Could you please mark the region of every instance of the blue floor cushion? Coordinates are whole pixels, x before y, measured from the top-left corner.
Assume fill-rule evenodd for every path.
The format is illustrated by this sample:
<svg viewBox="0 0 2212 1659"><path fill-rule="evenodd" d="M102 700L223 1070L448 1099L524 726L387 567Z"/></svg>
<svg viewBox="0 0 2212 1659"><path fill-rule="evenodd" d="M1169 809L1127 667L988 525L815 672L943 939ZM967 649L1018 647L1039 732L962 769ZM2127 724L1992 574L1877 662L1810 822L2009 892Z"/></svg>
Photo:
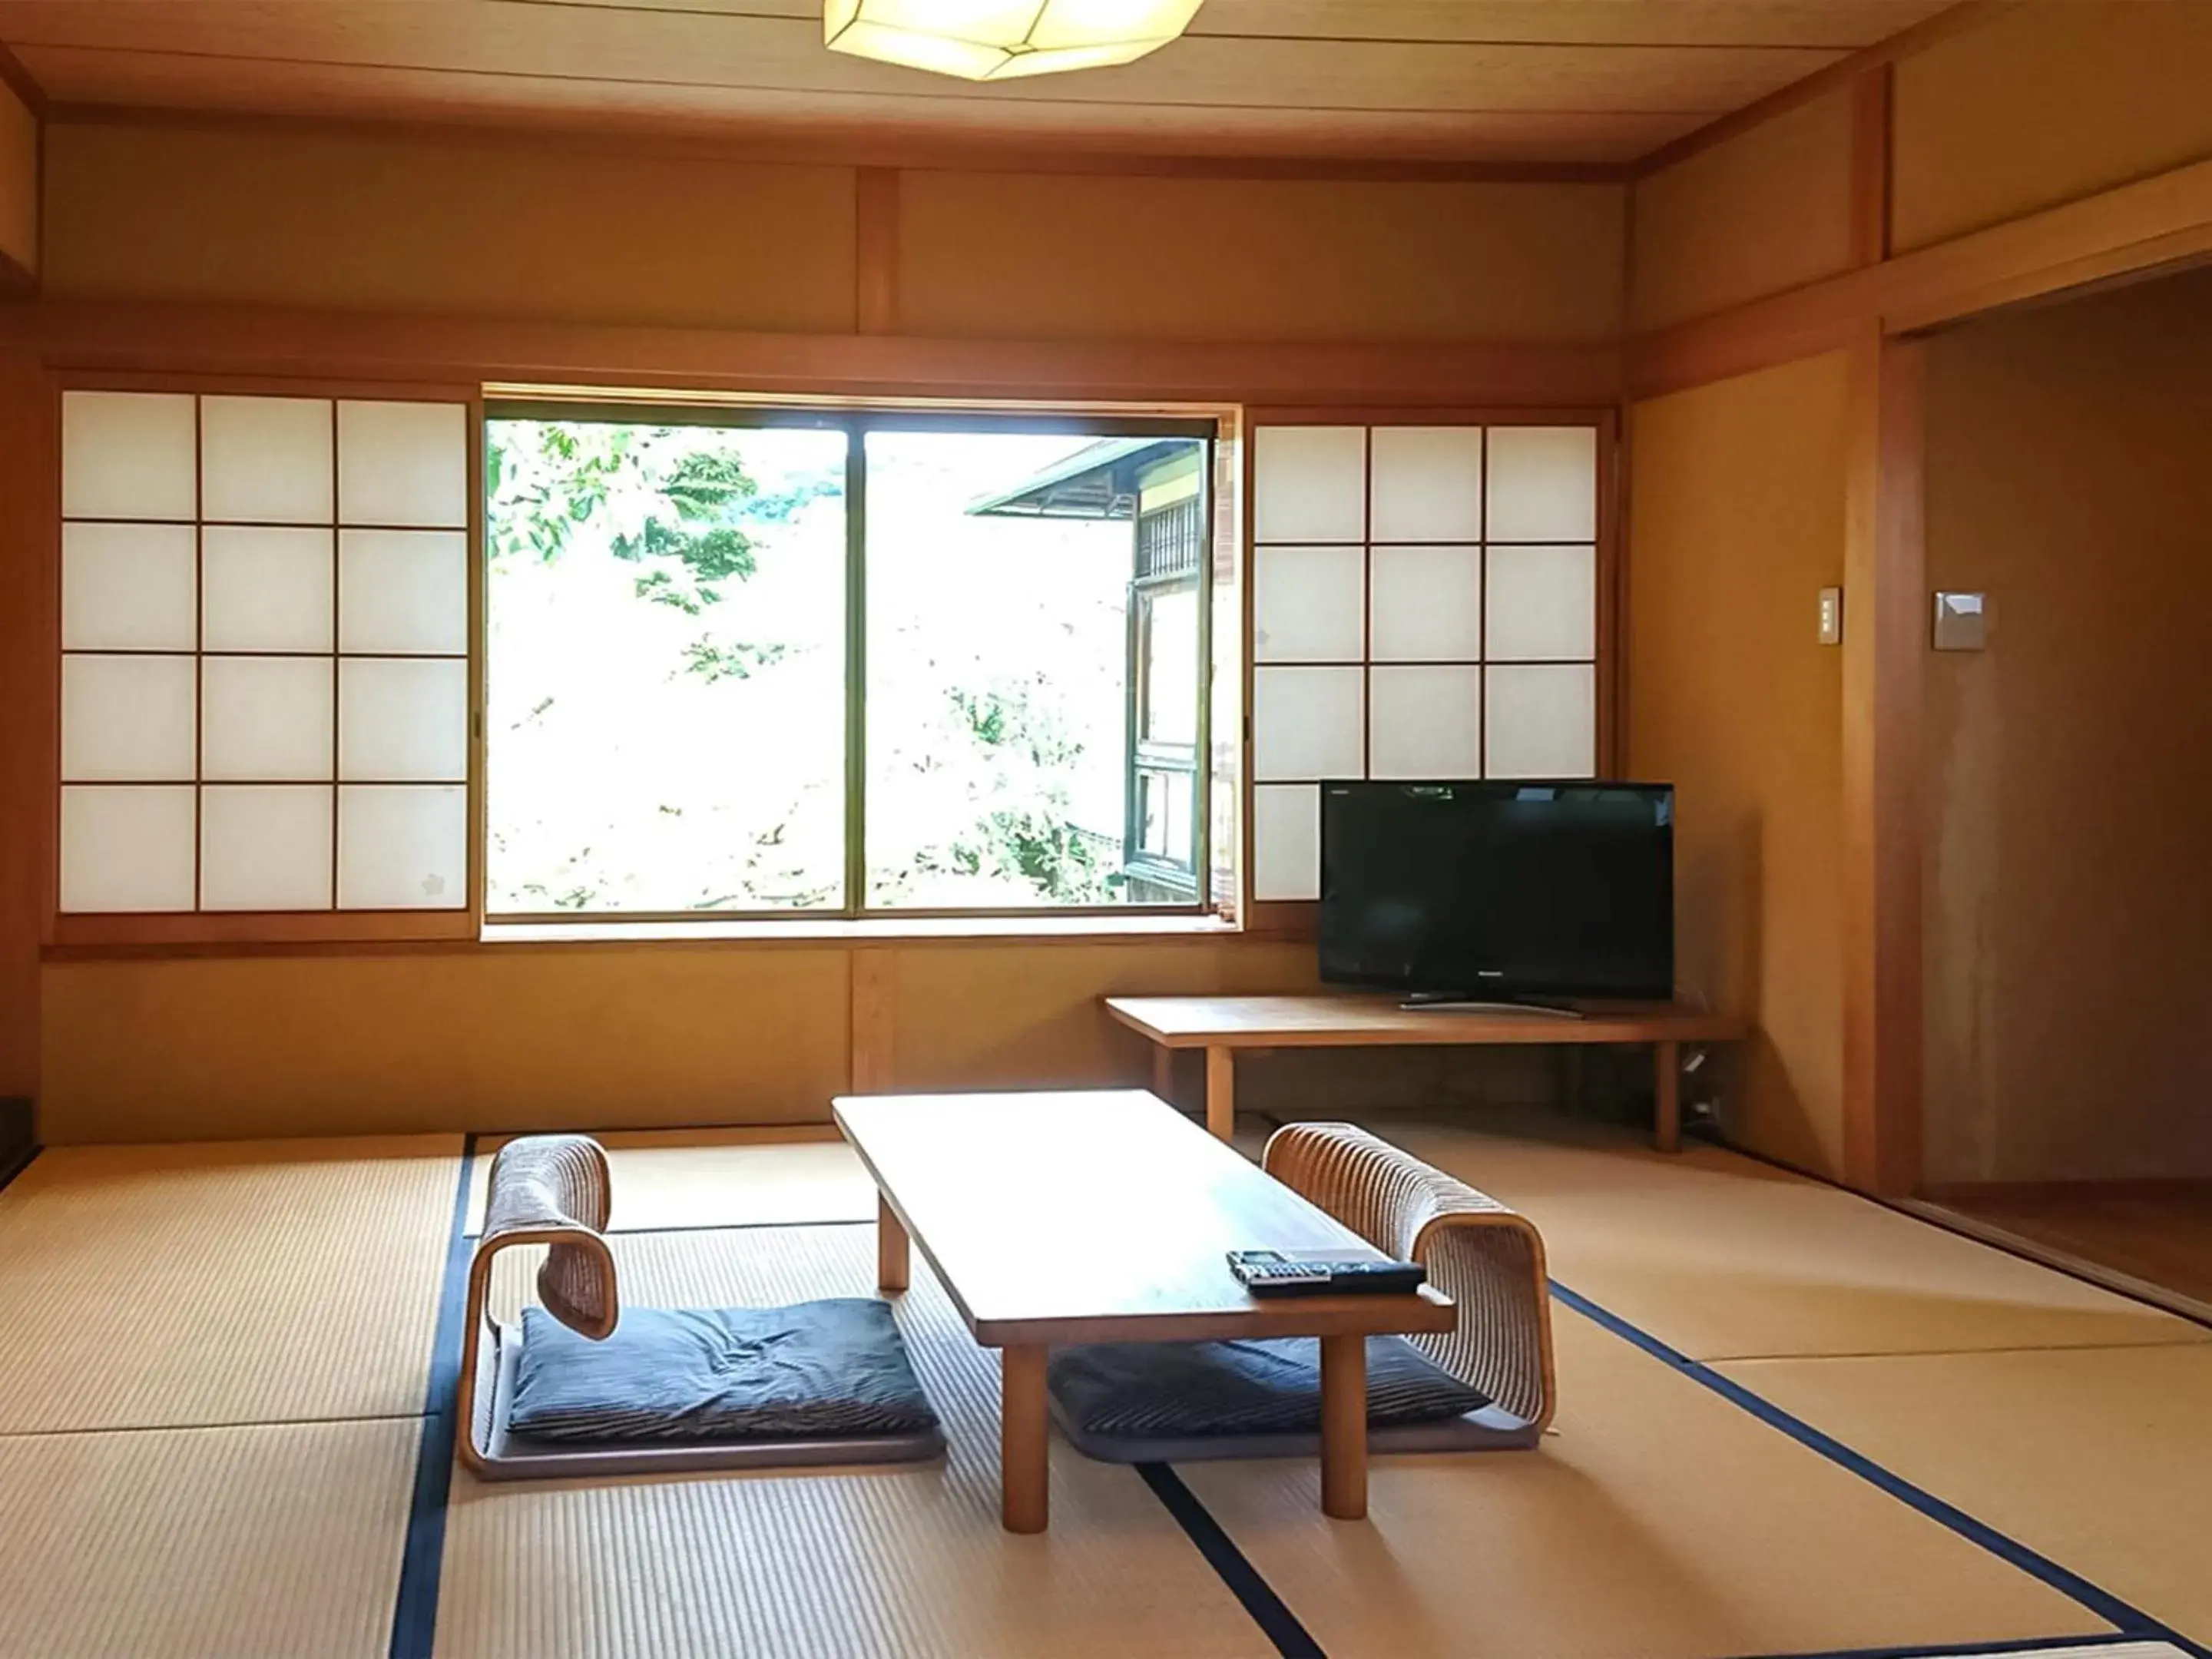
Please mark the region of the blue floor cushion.
<svg viewBox="0 0 2212 1659"><path fill-rule="evenodd" d="M1048 1387L1068 1425L1087 1436L1152 1438L1317 1431L1322 1419L1318 1341L1315 1338L1293 1338L1188 1344L1103 1345L1055 1350L1048 1362ZM1367 1345L1369 1422L1374 1426L1425 1424L1460 1417L1488 1406L1486 1396L1440 1368L1402 1337L1375 1337Z"/></svg>
<svg viewBox="0 0 2212 1659"><path fill-rule="evenodd" d="M774 1309L674 1310L625 1306L615 1334L601 1342L578 1336L538 1308L524 1310L522 1343L508 1426L514 1434L545 1440L698 1442L926 1433L938 1425L887 1303L872 1298L838 1298Z"/></svg>

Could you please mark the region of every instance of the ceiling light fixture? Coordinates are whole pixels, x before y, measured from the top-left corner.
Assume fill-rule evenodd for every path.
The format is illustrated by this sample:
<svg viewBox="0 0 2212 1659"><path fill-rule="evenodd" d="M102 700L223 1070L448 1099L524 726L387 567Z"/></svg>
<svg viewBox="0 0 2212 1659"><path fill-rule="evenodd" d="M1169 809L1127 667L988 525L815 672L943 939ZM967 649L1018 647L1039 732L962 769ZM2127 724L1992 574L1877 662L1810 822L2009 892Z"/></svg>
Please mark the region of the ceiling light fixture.
<svg viewBox="0 0 2212 1659"><path fill-rule="evenodd" d="M824 42L838 52L975 81L997 80L1127 64L1181 36L1202 0L825 0Z"/></svg>

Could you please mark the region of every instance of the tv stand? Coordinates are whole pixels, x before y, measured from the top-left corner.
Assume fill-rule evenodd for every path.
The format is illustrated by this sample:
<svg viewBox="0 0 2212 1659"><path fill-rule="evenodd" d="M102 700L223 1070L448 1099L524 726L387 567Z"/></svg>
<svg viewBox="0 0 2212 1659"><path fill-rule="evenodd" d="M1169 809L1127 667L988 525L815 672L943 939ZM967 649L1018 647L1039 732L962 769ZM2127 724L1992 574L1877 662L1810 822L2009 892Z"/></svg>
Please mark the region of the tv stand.
<svg viewBox="0 0 2212 1659"><path fill-rule="evenodd" d="M1735 1041L1747 1036L1747 1021L1668 1003L1589 1003L1565 1011L1510 1004L1474 1012L1467 1006L1406 1007L1396 996L1339 994L1243 997L1112 997L1103 1000L1108 1014L1154 1043L1154 1092L1169 1098L1173 1051L1179 1048L1202 1048L1206 1056L1207 1128L1224 1140L1231 1136L1234 1115L1234 1058L1237 1049L1504 1044L1649 1044L1655 1065L1655 1144L1664 1152L1680 1150L1680 1045Z"/></svg>
<svg viewBox="0 0 2212 1659"><path fill-rule="evenodd" d="M1581 1019L1586 1018L1583 1011L1568 1003L1533 998L1498 1000L1479 999L1452 992L1413 993L1400 1001L1399 1007L1407 1012L1425 1010L1501 1014L1528 1014L1565 1019Z"/></svg>

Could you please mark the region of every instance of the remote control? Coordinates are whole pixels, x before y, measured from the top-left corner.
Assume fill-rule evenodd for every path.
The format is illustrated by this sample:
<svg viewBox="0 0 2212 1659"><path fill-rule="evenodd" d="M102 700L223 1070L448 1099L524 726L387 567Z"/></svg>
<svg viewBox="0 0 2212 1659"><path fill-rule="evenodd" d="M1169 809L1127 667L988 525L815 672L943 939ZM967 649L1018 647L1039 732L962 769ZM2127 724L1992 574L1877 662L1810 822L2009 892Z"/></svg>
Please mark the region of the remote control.
<svg viewBox="0 0 2212 1659"><path fill-rule="evenodd" d="M1308 1294L1404 1294L1417 1289L1425 1279L1420 1264L1403 1261L1290 1257L1273 1250L1243 1250L1226 1253L1231 1272L1255 1297Z"/></svg>

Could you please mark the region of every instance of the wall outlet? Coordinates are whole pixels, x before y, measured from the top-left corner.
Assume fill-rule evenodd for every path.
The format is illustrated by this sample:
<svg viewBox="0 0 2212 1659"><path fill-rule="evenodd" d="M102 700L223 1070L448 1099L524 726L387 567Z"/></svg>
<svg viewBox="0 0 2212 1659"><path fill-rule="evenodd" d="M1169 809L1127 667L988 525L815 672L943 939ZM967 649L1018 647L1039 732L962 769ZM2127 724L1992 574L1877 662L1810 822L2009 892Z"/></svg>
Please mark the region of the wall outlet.
<svg viewBox="0 0 2212 1659"><path fill-rule="evenodd" d="M1934 594L1933 647L1940 651L1979 651L1985 647L1987 635L1986 595L1981 592L1940 591Z"/></svg>
<svg viewBox="0 0 2212 1659"><path fill-rule="evenodd" d="M1818 636L1820 644L1826 646L1839 645L1842 640L1843 623L1843 589L1834 586L1819 590Z"/></svg>

